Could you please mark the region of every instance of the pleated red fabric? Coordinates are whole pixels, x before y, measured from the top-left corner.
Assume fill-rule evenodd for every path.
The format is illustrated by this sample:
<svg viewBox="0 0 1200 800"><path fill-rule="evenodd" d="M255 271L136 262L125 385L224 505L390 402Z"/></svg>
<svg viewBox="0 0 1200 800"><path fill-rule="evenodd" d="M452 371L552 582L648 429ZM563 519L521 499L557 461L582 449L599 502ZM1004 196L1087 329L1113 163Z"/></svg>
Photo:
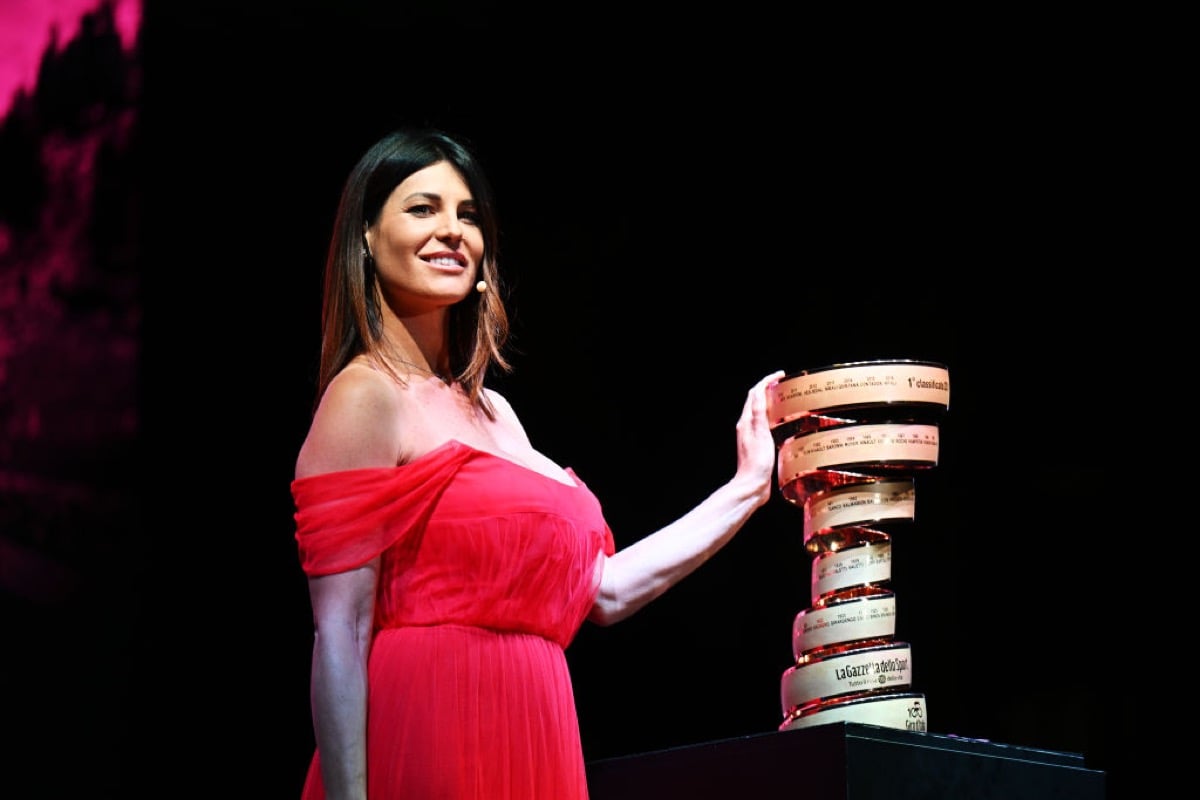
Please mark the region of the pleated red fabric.
<svg viewBox="0 0 1200 800"><path fill-rule="evenodd" d="M307 575L317 575L349 569L382 555L375 618L376 634L369 657L368 780L370 800L587 800L587 789L573 690L564 652L585 619L598 591L604 555L614 553L613 539L597 499L571 470L571 485L453 440L413 462L396 467L360 469L302 478L292 483L300 562ZM311 762L302 800L323 800L318 751Z"/></svg>

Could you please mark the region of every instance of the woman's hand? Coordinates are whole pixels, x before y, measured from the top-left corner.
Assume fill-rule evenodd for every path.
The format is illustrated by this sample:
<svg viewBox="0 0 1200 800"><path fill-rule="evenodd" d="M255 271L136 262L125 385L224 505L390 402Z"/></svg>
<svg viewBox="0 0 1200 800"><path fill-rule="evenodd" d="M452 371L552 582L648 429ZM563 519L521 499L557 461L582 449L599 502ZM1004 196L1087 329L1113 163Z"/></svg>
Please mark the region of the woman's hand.
<svg viewBox="0 0 1200 800"><path fill-rule="evenodd" d="M738 482L746 481L749 486L759 485L755 492L760 506L769 500L773 486L773 480L777 467L777 452L767 412L767 390L770 385L784 376L786 372L779 370L764 376L749 390L739 419L736 425L737 443L737 468L734 480Z"/></svg>

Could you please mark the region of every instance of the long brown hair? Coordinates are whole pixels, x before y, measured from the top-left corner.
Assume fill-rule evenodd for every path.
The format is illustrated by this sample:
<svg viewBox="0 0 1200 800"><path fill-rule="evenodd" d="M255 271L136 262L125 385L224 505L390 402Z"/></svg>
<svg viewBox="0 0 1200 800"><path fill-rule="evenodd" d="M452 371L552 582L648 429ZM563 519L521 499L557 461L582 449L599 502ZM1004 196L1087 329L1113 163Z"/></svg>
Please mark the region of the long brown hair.
<svg viewBox="0 0 1200 800"><path fill-rule="evenodd" d="M351 170L341 194L325 264L322 315L321 355L316 398L318 402L331 381L357 354L378 355L383 343L383 324L374 263L363 253L363 230L376 221L393 189L410 175L437 162L446 161L462 175L474 199L484 244L479 277L487 283L487 291L473 293L449 309L450 370L472 401L492 419L495 413L483 389L488 372L493 366L508 373L512 368L502 351L509 335L509 318L503 300L497 262L499 230L491 184L469 145L445 132L427 128L408 128L392 131L369 148ZM391 369L385 360L378 359L384 368Z"/></svg>

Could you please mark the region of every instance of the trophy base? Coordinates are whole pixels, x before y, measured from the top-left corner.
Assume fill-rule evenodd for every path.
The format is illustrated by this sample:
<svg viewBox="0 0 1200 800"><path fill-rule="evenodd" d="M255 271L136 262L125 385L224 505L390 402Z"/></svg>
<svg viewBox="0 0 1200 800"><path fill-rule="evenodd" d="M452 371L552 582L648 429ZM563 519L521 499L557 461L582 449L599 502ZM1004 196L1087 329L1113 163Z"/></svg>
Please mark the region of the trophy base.
<svg viewBox="0 0 1200 800"><path fill-rule="evenodd" d="M591 800L660 800L664 798L770 800L786 797L809 797L830 800L979 800L1012 796L1030 800L1071 797L1075 800L1105 800L1105 772L1085 768L1083 755L1007 745L938 734L881 727L861 723L837 722L804 729L780 731L589 762L587 768Z"/></svg>

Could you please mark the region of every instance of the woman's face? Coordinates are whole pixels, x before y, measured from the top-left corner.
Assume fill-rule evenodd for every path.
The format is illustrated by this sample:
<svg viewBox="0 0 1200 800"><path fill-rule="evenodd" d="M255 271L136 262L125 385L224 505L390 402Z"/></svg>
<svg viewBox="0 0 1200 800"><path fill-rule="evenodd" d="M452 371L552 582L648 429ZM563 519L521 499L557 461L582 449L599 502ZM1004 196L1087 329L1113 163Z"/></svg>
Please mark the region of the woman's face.
<svg viewBox="0 0 1200 800"><path fill-rule="evenodd" d="M389 196L376 223L367 228L365 235L368 248L374 260L384 296L399 315L422 313L458 302L473 291L479 262L483 254L483 238L474 201L466 183L452 165L443 161L415 172L399 184Z"/></svg>

